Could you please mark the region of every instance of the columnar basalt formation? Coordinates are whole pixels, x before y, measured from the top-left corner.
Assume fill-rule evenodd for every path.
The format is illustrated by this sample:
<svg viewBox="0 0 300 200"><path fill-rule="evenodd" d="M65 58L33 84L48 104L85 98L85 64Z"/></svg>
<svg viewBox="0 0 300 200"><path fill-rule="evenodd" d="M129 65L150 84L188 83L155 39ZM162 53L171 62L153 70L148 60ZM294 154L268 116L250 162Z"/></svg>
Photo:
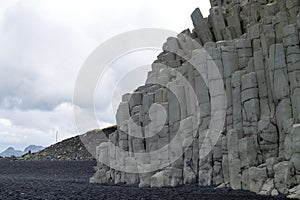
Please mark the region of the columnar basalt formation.
<svg viewBox="0 0 300 200"><path fill-rule="evenodd" d="M91 182L125 182L129 184L139 183L141 187L146 186L157 187L196 183L203 185L227 186L236 189L243 189L266 195L288 194L292 197L300 198L300 50L299 45L300 13L300 0L211 0L212 7L208 18L203 17L200 10L196 9L191 16L194 26L194 31L186 30L179 34L177 38L169 38L163 47L163 51L152 65L146 83L131 94L124 95L116 116L117 120L118 130L109 137L110 141L124 151L120 152L110 146L100 145L97 149L98 164L96 173ZM225 123L216 141L212 142L206 139L210 129L211 117L219 110L225 110ZM142 159L144 165L150 168L168 163L163 169L149 170L142 169L135 160L138 153L155 151L171 143L172 140L179 140L176 147L154 157L149 154ZM172 158L177 155L176 149L180 149L183 153L172 163ZM109 166L102 164L103 159ZM218 103L212 106L212 100ZM222 106L223 99L227 104ZM191 95L195 92L196 98ZM183 83L185 79L189 84ZM179 137L174 136L179 132ZM139 173L128 173L134 171Z"/></svg>

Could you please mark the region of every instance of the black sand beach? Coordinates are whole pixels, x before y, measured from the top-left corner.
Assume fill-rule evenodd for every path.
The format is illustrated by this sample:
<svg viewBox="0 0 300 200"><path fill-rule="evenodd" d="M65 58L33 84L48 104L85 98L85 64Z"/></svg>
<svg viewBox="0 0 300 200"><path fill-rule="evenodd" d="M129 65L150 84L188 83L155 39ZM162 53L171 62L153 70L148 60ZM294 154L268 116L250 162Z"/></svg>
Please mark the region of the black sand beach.
<svg viewBox="0 0 300 200"><path fill-rule="evenodd" d="M230 189L215 189L211 187L200 187L196 185L182 186L174 188L139 188L136 186L101 184L89 184L89 178L93 175L94 171L95 161L18 161L0 160L0 199L6 200L7 199L78 199L141 199L145 200L150 199L177 199L220 200L256 200L287 199L283 197L271 197L259 196L253 193L242 191L234 191Z"/></svg>

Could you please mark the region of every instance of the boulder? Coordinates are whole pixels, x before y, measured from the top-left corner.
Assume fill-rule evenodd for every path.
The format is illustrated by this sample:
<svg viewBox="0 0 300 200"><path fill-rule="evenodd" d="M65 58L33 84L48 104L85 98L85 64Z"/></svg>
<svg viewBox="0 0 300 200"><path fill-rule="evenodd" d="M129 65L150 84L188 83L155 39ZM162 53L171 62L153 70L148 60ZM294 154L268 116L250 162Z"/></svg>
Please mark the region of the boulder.
<svg viewBox="0 0 300 200"><path fill-rule="evenodd" d="M293 182L292 166L290 162L286 161L284 161L274 165L274 170L275 174L274 179L275 187L279 192L283 194L287 194L288 193L288 189L291 185Z"/></svg>
<svg viewBox="0 0 300 200"><path fill-rule="evenodd" d="M248 171L249 175L250 189L250 191L252 191L256 193L259 193L262 189L265 182L267 178L267 172L266 168L251 167Z"/></svg>
<svg viewBox="0 0 300 200"><path fill-rule="evenodd" d="M271 194L274 189L275 188L273 179L267 179L260 192L259 193L259 194L264 195L271 195Z"/></svg>
<svg viewBox="0 0 300 200"><path fill-rule="evenodd" d="M151 177L151 187L163 187L170 186L174 187L178 185L182 184L182 170L174 168L168 168L164 170L159 172L158 172Z"/></svg>

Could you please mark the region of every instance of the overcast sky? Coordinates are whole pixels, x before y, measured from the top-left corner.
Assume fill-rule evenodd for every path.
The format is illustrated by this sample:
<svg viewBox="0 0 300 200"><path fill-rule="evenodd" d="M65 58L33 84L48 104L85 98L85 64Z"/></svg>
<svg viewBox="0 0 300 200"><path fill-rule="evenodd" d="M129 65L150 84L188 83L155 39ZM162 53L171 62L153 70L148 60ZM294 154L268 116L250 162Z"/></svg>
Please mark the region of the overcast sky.
<svg viewBox="0 0 300 200"><path fill-rule="evenodd" d="M59 130L59 141L78 134L75 127L72 106L72 98L75 81L81 66L91 52L103 42L113 36L123 32L141 28L162 28L180 32L187 28L192 29L192 23L189 16L196 7L200 7L204 15L208 15L210 5L208 0L187 0L183 1L165 0L112 0L106 1L94 0L0 0L0 143L0 152L10 146L23 150L27 146L31 144L47 146L55 142L55 131ZM109 85L116 80L116 72L120 75L120 71L111 71L103 83L100 83L101 96L98 100L100 104L97 108L99 126L104 127L110 124L114 124L114 114L108 109L111 98ZM125 68L129 66L139 64L139 53L130 56L126 59L114 64ZM145 81L146 71L143 76L124 87L130 91ZM158 52L146 52L145 60L151 64ZM113 100L118 102L117 98Z"/></svg>

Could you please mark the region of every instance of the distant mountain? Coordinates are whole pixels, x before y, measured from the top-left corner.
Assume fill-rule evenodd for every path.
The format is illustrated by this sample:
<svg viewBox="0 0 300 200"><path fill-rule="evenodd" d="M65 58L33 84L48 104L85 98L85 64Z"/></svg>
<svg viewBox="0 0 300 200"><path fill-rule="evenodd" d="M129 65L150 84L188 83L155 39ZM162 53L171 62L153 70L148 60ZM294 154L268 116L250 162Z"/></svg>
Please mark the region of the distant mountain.
<svg viewBox="0 0 300 200"><path fill-rule="evenodd" d="M114 132L117 128L116 126L112 126L107 128L100 130L101 129L90 131L82 135L81 135L66 139L62 141L52 145L38 152L29 154L25 154L19 159L28 160L93 160L95 156L96 152L96 148L102 141L100 139L104 137L98 137L102 134L105 134L107 138L108 135Z"/></svg>
<svg viewBox="0 0 300 200"><path fill-rule="evenodd" d="M25 148L23 153L25 154L30 152L33 153L43 150L45 148L42 146L31 145Z"/></svg>
<svg viewBox="0 0 300 200"><path fill-rule="evenodd" d="M7 148L6 150L1 153L0 154L1 157L12 157L10 156L20 157L30 152L33 153L40 151L44 149L45 148L41 146L31 145L27 147L23 150L25 151L17 150L16 150L12 147Z"/></svg>
<svg viewBox="0 0 300 200"><path fill-rule="evenodd" d="M10 147L8 148L4 151L1 153L0 154L1 157L8 157L12 156L19 157L23 155L24 153L25 152L18 150L16 150L12 147Z"/></svg>

